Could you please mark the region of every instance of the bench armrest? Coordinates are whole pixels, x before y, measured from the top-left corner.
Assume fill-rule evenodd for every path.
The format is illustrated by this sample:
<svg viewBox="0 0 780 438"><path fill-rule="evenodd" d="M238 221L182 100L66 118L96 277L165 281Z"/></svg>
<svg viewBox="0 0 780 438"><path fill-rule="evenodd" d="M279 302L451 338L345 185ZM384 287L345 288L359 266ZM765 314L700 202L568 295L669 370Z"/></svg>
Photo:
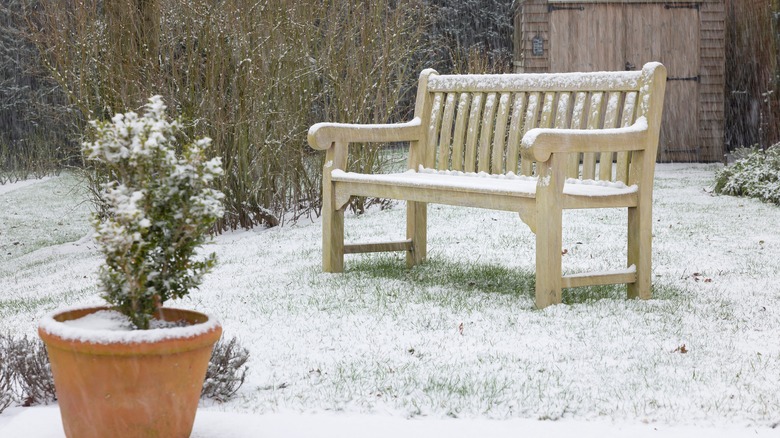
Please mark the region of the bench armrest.
<svg viewBox="0 0 780 438"><path fill-rule="evenodd" d="M552 153L584 152L588 153L629 151L645 149L648 138L648 125L645 117L639 117L633 125L622 128L588 129L571 129L537 128L529 130L522 139L521 152L524 158L528 158L540 162L546 162Z"/></svg>
<svg viewBox="0 0 780 438"><path fill-rule="evenodd" d="M334 143L375 142L391 142L414 141L421 139L422 129L420 117L416 117L408 122L393 124L354 124L332 123L318 123L310 127L308 134L308 142L311 147L318 150L327 150Z"/></svg>

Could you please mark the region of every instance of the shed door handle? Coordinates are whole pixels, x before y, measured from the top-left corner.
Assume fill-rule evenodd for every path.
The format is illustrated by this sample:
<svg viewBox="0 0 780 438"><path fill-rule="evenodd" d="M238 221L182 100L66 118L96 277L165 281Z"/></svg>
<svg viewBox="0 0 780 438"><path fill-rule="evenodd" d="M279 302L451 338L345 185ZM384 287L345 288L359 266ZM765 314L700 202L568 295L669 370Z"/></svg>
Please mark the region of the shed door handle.
<svg viewBox="0 0 780 438"><path fill-rule="evenodd" d="M686 77L669 77L668 76L667 81L691 81L700 82L700 75L696 75L698 76Z"/></svg>

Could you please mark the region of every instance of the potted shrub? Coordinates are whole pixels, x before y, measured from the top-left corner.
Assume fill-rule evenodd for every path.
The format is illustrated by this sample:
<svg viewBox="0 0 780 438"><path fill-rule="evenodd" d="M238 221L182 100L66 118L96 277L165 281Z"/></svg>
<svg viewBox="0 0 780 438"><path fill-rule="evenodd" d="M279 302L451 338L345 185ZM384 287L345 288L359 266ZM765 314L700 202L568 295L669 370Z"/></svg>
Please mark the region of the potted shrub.
<svg viewBox="0 0 780 438"><path fill-rule="evenodd" d="M208 138L184 143L180 123L167 120L162 99L157 95L149 99L142 117L133 112L117 115L109 122L90 121L96 132L95 141L83 144L84 156L105 166L112 180L101 187L107 215L101 219L96 213L93 223L96 241L105 258L99 277L102 294L109 306L70 309L49 314L39 323L39 334L47 346L65 432L68 437L185 437L190 435L212 348L221 335L221 325L203 313L162 307L168 300L183 297L200 284L203 276L215 264L215 254L200 258L196 251L206 240L213 225L223 215L222 194L210 186L222 173L220 158L206 160L204 150L211 143Z"/></svg>

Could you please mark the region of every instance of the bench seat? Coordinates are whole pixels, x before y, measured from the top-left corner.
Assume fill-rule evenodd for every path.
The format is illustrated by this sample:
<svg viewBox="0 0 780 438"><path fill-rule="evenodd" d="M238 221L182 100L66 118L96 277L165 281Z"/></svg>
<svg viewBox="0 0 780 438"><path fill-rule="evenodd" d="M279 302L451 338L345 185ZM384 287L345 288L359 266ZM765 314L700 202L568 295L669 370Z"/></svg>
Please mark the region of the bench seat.
<svg viewBox="0 0 780 438"><path fill-rule="evenodd" d="M429 169L420 169L416 171L410 170L402 173L380 174L366 174L336 170L330 175L335 184L336 198L346 203L350 196L372 196L423 202L470 206L474 201L463 195L470 194L482 196L489 205L482 208L516 211L516 207L509 200L507 208L498 208L499 204L491 203L490 198L498 197L534 199L536 195L538 178L521 175L508 174L496 175L484 173L467 173L455 171L440 171ZM584 180L569 178L564 185L562 200L564 209L577 208L594 204L604 205L608 204L615 207L629 207L636 206L638 189L637 185L627 186L621 182L609 182L597 180ZM392 196L392 192L399 192L398 196Z"/></svg>

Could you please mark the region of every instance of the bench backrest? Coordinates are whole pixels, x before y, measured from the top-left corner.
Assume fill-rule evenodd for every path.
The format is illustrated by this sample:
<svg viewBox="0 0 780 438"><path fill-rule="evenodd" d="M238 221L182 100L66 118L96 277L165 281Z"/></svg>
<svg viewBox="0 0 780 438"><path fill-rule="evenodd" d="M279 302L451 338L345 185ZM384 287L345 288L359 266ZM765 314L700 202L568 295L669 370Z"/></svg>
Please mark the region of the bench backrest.
<svg viewBox="0 0 780 438"><path fill-rule="evenodd" d="M421 118L427 134L416 147L417 154L410 154L410 169L422 165L427 168L496 174L510 173L532 175L535 167L532 162L520 158L520 144L524 134L534 128L561 128L584 129L617 128L630 126L641 116L647 117L649 130L655 134L642 153L633 154L648 166L655 163L660 125L660 110L651 110L654 70L660 64L650 63L640 71L583 73L477 75L439 75L433 70L425 70L420 76L415 115ZM644 169L632 166L632 152L569 154L566 177L573 178L608 180L634 184L638 175L631 176L631 172L642 173Z"/></svg>

